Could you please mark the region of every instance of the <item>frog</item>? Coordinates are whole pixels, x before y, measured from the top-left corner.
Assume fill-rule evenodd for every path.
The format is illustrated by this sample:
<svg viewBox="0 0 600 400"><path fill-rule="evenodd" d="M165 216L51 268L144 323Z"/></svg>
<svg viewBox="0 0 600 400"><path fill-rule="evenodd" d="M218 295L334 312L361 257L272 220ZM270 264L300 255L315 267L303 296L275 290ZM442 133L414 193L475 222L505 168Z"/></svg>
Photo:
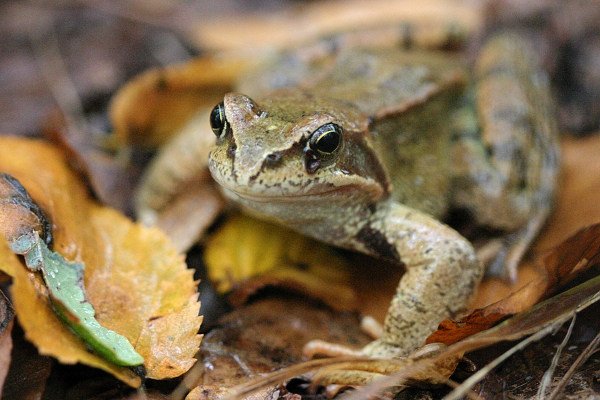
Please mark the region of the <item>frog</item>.
<svg viewBox="0 0 600 400"><path fill-rule="evenodd" d="M277 58L246 74L233 92L227 93L207 116L216 139L208 155L208 169L225 197L252 215L279 224L333 246L373 256L405 270L392 299L379 336L360 350L343 349L331 343L314 342L309 351L333 356L353 354L385 360L404 357L422 345L426 337L446 318L456 317L465 311L491 261L506 266L517 264L541 228L551 209L559 165L557 132L548 80L530 49L517 34L502 32L487 37L473 62L447 47L456 37L453 28L435 44L420 45L404 24L393 45L374 45L367 40L323 39L316 44L284 51ZM453 210L465 210L477 225L503 232L501 249L489 260L481 261L471 242L445 222ZM352 371L350 382L363 382L368 371Z"/></svg>

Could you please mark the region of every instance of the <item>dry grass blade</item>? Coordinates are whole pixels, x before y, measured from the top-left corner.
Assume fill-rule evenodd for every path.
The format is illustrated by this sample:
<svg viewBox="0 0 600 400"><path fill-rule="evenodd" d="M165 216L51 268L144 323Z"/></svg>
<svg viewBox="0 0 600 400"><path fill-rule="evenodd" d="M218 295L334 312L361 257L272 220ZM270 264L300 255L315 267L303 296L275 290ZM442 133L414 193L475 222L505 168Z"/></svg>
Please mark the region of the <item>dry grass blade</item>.
<svg viewBox="0 0 600 400"><path fill-rule="evenodd" d="M573 315L572 321L564 338L554 355L550 366L544 374L536 396L539 399L543 399L552 381L552 377L557 366L561 355L563 350L567 343L571 335L576 319L576 315Z"/></svg>
<svg viewBox="0 0 600 400"><path fill-rule="evenodd" d="M569 381L571 377L580 366L585 363L588 359L598 348L600 344L600 331L595 337L578 357L565 374L561 380L550 395L546 400L553 400L557 399L562 392Z"/></svg>

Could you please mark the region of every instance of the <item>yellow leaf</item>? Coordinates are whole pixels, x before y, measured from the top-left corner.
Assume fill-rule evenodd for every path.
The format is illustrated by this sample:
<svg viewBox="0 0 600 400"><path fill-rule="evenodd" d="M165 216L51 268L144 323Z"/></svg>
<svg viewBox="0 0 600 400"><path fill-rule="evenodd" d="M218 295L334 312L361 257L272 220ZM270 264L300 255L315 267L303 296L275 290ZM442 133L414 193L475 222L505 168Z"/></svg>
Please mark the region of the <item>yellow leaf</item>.
<svg viewBox="0 0 600 400"><path fill-rule="evenodd" d="M135 224L114 210L99 205L90 199L85 187L68 167L64 156L54 147L39 141L0 136L0 170L17 178L49 218L53 227L54 249L69 260L85 263L84 283L87 297L96 310L96 319L104 326L125 336L144 358L148 377L156 379L170 378L184 373L196 361L193 357L199 346L201 338L197 333L201 320L198 315L197 286L191 270L186 269L183 257L161 231ZM0 268L12 276L14 281L12 291L16 313L28 339L33 342L41 353L53 356L63 363L81 363L106 370L132 386L138 386L141 380L128 369L116 367L88 350L85 345L60 322L49 306L46 288L38 275L15 263L16 258L4 242L0 246Z"/></svg>
<svg viewBox="0 0 600 400"><path fill-rule="evenodd" d="M354 291L351 287L351 272L347 260L335 249L279 226L243 215L237 214L226 221L220 229L207 241L204 257L210 279L214 282L218 290L223 293L237 288L243 291L253 291L267 285L283 286L307 293L339 309L354 308L356 300Z"/></svg>

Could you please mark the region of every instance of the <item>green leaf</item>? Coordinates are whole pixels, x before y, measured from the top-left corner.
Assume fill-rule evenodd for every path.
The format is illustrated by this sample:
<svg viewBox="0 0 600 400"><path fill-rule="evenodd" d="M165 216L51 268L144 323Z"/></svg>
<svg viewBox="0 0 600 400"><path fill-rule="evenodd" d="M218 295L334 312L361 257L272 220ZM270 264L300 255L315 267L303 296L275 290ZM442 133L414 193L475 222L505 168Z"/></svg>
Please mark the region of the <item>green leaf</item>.
<svg viewBox="0 0 600 400"><path fill-rule="evenodd" d="M24 255L27 267L32 270L41 272L49 292L51 303L56 313L70 328L77 335L95 352L114 364L122 366L136 366L142 364L144 360L142 356L137 353L127 339L119 334L100 325L95 318L95 310L86 298L83 285L83 276L84 264L75 262L69 262L59 254L50 250L40 238L38 232L34 231L30 234L22 235L10 243L10 247L15 253Z"/></svg>

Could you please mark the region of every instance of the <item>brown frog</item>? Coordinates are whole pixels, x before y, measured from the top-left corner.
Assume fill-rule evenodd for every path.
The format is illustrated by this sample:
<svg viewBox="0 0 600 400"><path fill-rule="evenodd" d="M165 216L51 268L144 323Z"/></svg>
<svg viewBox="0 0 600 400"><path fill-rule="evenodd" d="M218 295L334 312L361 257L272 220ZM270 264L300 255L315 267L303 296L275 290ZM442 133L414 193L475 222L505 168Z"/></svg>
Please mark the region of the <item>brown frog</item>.
<svg viewBox="0 0 600 400"><path fill-rule="evenodd" d="M545 220L551 206L558 163L556 134L547 79L517 35L500 34L486 40L472 69L456 53L417 46L405 31L397 46L373 46L361 44L342 46L330 39L315 46L285 52L276 61L247 75L239 86L239 93L229 93L210 113L210 124L217 138L208 160L210 172L226 196L252 214L284 225L321 241L390 261L406 269L388 311L381 336L358 353L372 357L392 358L405 355L417 348L441 320L463 312L485 271L470 242L442 221L452 209L467 210L478 224L507 232L502 250L495 259L499 264L511 266L512 270ZM316 351L339 353L336 348L321 344Z"/></svg>

